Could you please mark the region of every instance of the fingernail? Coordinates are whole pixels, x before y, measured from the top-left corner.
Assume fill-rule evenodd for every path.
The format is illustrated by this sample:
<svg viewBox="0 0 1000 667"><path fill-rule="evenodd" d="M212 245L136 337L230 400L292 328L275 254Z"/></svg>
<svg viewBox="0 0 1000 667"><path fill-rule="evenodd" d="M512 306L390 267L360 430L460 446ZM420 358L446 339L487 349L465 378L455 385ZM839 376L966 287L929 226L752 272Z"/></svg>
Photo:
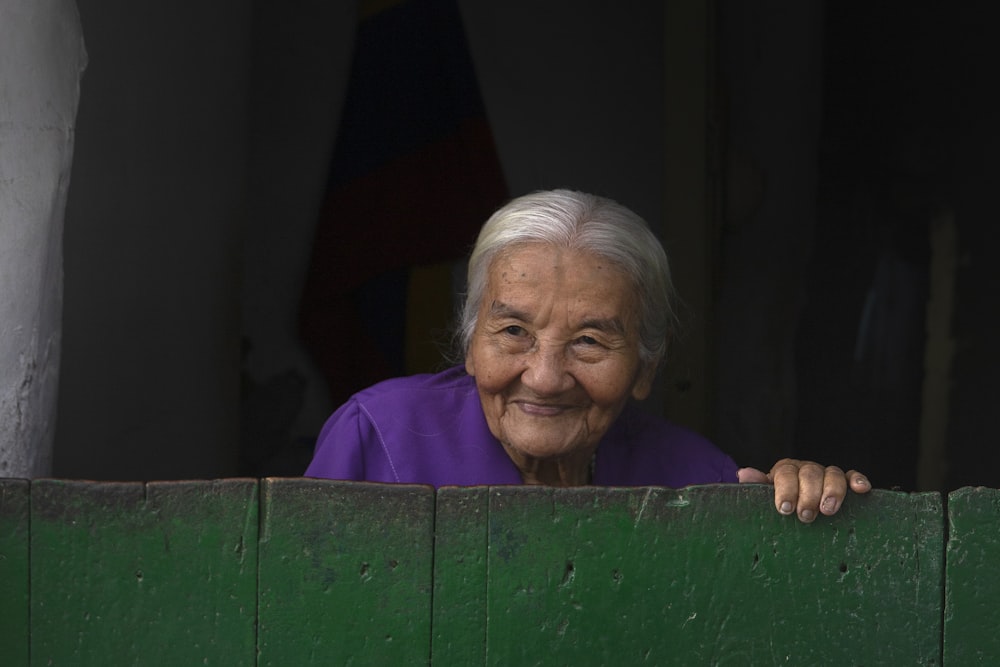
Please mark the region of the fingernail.
<svg viewBox="0 0 1000 667"><path fill-rule="evenodd" d="M815 518L815 513L811 510L807 509L802 511L800 516L802 521L809 522Z"/></svg>
<svg viewBox="0 0 1000 667"><path fill-rule="evenodd" d="M834 512L837 507L837 503L836 498L832 497L828 497L823 500L822 507L824 512Z"/></svg>
<svg viewBox="0 0 1000 667"><path fill-rule="evenodd" d="M863 477L860 477L856 479L856 484L859 486L867 487L871 485L868 479Z"/></svg>
<svg viewBox="0 0 1000 667"><path fill-rule="evenodd" d="M781 504L779 511L783 514L786 515L792 513L793 509L792 505L789 501L786 501Z"/></svg>

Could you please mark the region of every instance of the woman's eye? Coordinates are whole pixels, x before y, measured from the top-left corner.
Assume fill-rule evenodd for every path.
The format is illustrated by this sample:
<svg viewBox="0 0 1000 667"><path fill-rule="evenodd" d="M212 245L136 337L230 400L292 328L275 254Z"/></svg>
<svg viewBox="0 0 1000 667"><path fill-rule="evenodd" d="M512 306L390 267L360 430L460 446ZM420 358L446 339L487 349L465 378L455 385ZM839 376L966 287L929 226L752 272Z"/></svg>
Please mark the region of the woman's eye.
<svg viewBox="0 0 1000 667"><path fill-rule="evenodd" d="M577 340L578 343L585 345L597 345L597 340L590 336L580 336Z"/></svg>
<svg viewBox="0 0 1000 667"><path fill-rule="evenodd" d="M524 334L524 329L521 327L516 325L512 325L505 328L505 333L511 336L520 336Z"/></svg>

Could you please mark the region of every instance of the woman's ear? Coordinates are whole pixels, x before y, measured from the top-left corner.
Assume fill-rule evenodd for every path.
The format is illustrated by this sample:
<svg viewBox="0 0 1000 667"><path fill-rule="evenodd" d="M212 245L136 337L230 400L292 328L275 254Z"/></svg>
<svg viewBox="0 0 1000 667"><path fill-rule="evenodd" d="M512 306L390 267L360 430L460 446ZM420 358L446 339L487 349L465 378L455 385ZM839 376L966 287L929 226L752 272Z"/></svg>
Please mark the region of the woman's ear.
<svg viewBox="0 0 1000 667"><path fill-rule="evenodd" d="M654 361L642 362L642 366L638 374L631 393L632 397L637 400L643 400L650 395L657 372L664 363L666 356L666 352L673 337L673 330L667 333L665 343L663 349Z"/></svg>
<svg viewBox="0 0 1000 667"><path fill-rule="evenodd" d="M656 374L657 364L653 363L646 363L640 368L631 392L632 397L637 400L643 400L648 397L651 392L654 379Z"/></svg>

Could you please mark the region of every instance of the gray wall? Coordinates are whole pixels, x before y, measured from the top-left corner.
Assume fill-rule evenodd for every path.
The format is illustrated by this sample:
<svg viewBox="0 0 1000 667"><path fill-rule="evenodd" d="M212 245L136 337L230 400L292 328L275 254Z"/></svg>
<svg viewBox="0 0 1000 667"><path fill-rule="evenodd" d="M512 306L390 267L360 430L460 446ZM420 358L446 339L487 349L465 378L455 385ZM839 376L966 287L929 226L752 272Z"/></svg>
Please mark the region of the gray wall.
<svg viewBox="0 0 1000 667"><path fill-rule="evenodd" d="M86 61L76 6L71 0L0 0L0 231L0 477L32 477L50 474L60 359L62 281L63 216L72 160L79 77Z"/></svg>

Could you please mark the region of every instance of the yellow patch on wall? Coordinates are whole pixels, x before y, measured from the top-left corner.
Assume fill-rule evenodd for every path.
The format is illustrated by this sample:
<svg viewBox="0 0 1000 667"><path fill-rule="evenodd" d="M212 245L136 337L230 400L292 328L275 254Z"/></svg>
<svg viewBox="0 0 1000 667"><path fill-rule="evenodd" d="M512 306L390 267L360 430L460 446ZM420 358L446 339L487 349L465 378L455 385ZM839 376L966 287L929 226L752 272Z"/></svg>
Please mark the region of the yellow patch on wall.
<svg viewBox="0 0 1000 667"><path fill-rule="evenodd" d="M454 310L453 306L452 273L455 262L445 262L437 264L414 267L410 272L408 288L405 340L405 365L407 374L438 371L444 367L443 351L447 349Z"/></svg>
<svg viewBox="0 0 1000 667"><path fill-rule="evenodd" d="M407 0L362 0L359 7L359 16L360 20L365 20L378 13L403 3Z"/></svg>

